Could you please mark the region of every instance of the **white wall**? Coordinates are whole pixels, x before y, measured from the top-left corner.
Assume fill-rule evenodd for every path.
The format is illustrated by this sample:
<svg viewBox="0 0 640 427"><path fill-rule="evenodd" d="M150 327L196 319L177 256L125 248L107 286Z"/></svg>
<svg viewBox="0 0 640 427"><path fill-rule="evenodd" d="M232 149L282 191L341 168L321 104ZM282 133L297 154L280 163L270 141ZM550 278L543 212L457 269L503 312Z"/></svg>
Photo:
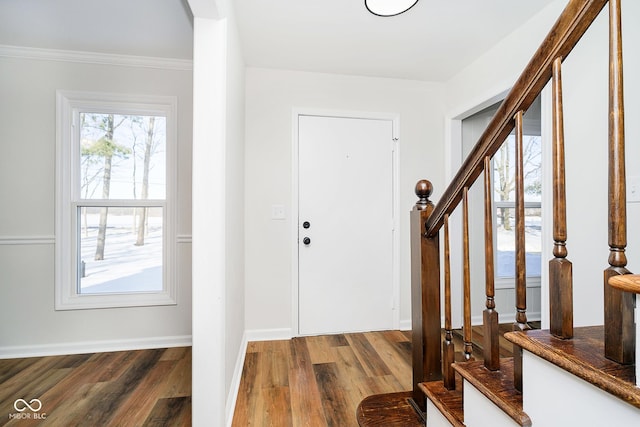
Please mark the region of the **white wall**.
<svg viewBox="0 0 640 427"><path fill-rule="evenodd" d="M227 411L227 417L231 415L234 405L246 348L245 329L245 259L244 210L245 146L244 142L245 124L245 66L235 24L231 21L228 32L227 69L227 114L226 127L227 131L225 204L226 212L226 265L225 269L226 279L226 325L225 330L226 370Z"/></svg>
<svg viewBox="0 0 640 427"><path fill-rule="evenodd" d="M193 177L193 325L192 420L194 426L230 425L245 352L244 248L244 64L231 5L224 1L208 2L191 1L190 5L194 14L194 154Z"/></svg>
<svg viewBox="0 0 640 427"><path fill-rule="evenodd" d="M603 323L602 272L608 265L607 203L608 107L608 11L606 7L588 32L583 43L577 47L565 63L563 77L564 87L566 156L578 160L567 164L568 245L569 257L574 263L574 303L576 324L599 324ZM640 66L640 32L637 27L640 17L640 2L623 1L623 40L625 76L625 125L627 153L627 176L640 175L640 152L637 142L640 137L640 97L638 73ZM640 272L640 206L637 202L628 204L628 268L633 272Z"/></svg>
<svg viewBox="0 0 640 427"><path fill-rule="evenodd" d="M292 117L294 108L304 108L400 114L399 158L400 162L400 287L400 324L410 328L410 278L408 218L416 199L413 187L420 178L428 178L433 182L437 195L442 191L444 175L442 85L422 82L250 68L247 72L246 95L246 245L246 327L253 337L286 336L298 334L292 328L292 247L293 241L291 220L295 218L295 207L291 206L292 196ZM271 208L274 204L285 205L287 219L283 222L270 220ZM363 215L366 206L363 202Z"/></svg>
<svg viewBox="0 0 640 427"><path fill-rule="evenodd" d="M182 70L166 70L138 67L103 65L52 60L27 59L0 55L0 148L0 198L2 205L0 212L0 355L63 353L177 344L189 345L191 333L191 244L191 179L190 175L191 163L192 80L190 66ZM177 250L178 304L174 306L62 311L54 311L54 243L56 110L55 97L58 89L178 96L178 132L179 160ZM19 57L19 50L11 54Z"/></svg>
<svg viewBox="0 0 640 427"><path fill-rule="evenodd" d="M558 0L548 6L511 34L505 38L467 67L446 82L446 112L448 117L452 118L457 117L473 109L479 105L485 103L484 107L491 105L495 101L486 103L490 99L510 88L524 68L560 14L567 0Z"/></svg>
<svg viewBox="0 0 640 427"><path fill-rule="evenodd" d="M607 89L608 51L607 46L608 8L605 8L594 25L564 63L563 72L564 95L568 222L568 258L574 263L574 323L577 326L603 323L602 271L607 267L608 248L607 239ZM513 84L539 44L559 15L567 1L562 0L553 3L448 82L447 86L448 118L456 118L492 98ZM636 143L640 131L637 119L640 101L637 77L640 64L638 54L640 7L639 2L625 1L623 5L623 18L625 69L627 163L627 175L639 175L640 158ZM638 271L640 256L638 246L640 204L629 204L629 269ZM543 264L551 258L552 240L543 249ZM543 316L548 309L547 297L543 290L542 308ZM458 147L449 146L453 164Z"/></svg>

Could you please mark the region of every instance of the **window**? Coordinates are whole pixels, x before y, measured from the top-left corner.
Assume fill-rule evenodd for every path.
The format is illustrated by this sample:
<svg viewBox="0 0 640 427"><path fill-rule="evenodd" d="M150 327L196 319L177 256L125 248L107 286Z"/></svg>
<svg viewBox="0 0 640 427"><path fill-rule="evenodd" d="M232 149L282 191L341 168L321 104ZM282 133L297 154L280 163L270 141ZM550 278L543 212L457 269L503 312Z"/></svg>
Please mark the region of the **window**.
<svg viewBox="0 0 640 427"><path fill-rule="evenodd" d="M512 283L515 276L515 135L510 135L497 153L493 156L495 225L497 253L496 260L496 276L497 282ZM526 269L527 277L540 278L541 272L541 137L537 135L525 135L523 137L523 167L525 198L525 233Z"/></svg>
<svg viewBox="0 0 640 427"><path fill-rule="evenodd" d="M56 309L73 309L175 304L174 255L174 195L176 168L176 100L172 97L156 97L57 91L57 124L56 267Z"/></svg>

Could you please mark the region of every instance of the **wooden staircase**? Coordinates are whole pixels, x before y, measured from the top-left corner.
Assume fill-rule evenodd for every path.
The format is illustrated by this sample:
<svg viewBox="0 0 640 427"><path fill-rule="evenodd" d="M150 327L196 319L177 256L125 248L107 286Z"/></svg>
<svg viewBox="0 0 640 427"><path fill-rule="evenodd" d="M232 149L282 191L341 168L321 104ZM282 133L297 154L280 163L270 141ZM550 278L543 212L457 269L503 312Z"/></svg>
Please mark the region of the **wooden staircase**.
<svg viewBox="0 0 640 427"><path fill-rule="evenodd" d="M453 366L457 373L455 380L457 385L454 390L447 390L441 380L418 384L426 397L435 402L440 412L453 426L464 426L462 386L463 378L479 383L474 378L479 372L478 379L482 382L486 382L488 390L495 390L498 394L494 403L521 418L527 418L522 411L522 395L513 388L508 386L513 372L512 355L513 345L503 335L511 330L510 324L500 324L499 328L500 334L500 352L503 358L502 369L487 376L484 368L482 344L484 331L482 326L472 326L472 360L465 363L464 348L464 335L461 329L453 330L453 341L457 363ZM425 424L424 415L412 405L412 391L370 396L361 402L356 413L359 425L363 427L377 426L402 427L421 426ZM530 322L534 328L539 328L540 322ZM444 339L444 330L441 337ZM493 393L488 391L489 396Z"/></svg>
<svg viewBox="0 0 640 427"><path fill-rule="evenodd" d="M417 203L411 213L413 390L403 394L371 396L363 401L358 410L359 425L407 426L427 424L431 427L448 426L503 426L608 424L611 418L622 425L640 425L640 389L637 385L636 366L636 294L640 293L640 278L627 270L626 247L626 213L624 115L622 64L621 0L571 0L519 78L437 204L429 200L434 188L428 180L421 180L416 186ZM609 8L609 200L609 249L608 266L604 271L604 326L573 328L573 264L568 260L562 86L562 63L607 4ZM550 329L532 330L527 319L524 229L524 185L522 155L523 115L550 80L552 88L553 126L553 258L549 263L548 276ZM500 328L495 306L493 223L491 159L512 131L516 141L515 227L516 231L516 320L507 333ZM482 344L473 340L471 312L468 191L477 181L484 189L485 309L483 315ZM462 334L452 330L449 216L459 207L462 212L462 236L464 308ZM419 418L408 415L411 407Z"/></svg>

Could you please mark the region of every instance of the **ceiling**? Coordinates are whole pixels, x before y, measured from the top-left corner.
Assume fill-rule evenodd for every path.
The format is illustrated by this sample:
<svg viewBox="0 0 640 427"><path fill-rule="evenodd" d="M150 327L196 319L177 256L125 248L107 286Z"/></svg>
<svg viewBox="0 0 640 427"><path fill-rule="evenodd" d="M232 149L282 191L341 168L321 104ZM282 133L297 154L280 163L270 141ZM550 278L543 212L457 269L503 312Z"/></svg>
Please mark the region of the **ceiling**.
<svg viewBox="0 0 640 427"><path fill-rule="evenodd" d="M192 59L193 30L191 14L186 2L179 0L0 0L0 44L6 45L132 55L188 59Z"/></svg>
<svg viewBox="0 0 640 427"><path fill-rule="evenodd" d="M444 81L466 66L497 42L554 0L421 0L409 12L395 17L383 18L368 13L362 0L233 0L247 66L434 81ZM188 59L192 56L192 17L185 0L0 0L0 44L9 45Z"/></svg>

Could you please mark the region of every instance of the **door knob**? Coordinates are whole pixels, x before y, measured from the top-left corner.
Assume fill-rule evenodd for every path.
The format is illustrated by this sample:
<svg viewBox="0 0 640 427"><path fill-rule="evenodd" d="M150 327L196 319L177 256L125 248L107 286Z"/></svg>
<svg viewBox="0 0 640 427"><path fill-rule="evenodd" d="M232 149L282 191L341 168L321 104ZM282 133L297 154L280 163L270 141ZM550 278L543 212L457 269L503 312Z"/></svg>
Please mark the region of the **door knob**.
<svg viewBox="0 0 640 427"><path fill-rule="evenodd" d="M310 223L308 221L304 221L306 222L303 222L303 228L307 229L310 228Z"/></svg>
<svg viewBox="0 0 640 427"><path fill-rule="evenodd" d="M303 243L306 245L309 245L311 241L312 240L308 237L306 237L303 239Z"/></svg>

